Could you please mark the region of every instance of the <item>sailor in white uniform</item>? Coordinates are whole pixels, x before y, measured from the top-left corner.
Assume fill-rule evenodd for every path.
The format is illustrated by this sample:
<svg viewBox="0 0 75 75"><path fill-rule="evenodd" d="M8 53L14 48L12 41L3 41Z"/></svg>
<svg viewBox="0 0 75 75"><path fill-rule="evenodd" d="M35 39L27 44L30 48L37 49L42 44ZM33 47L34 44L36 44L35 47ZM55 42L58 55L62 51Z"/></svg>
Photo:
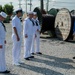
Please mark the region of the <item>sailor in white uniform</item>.
<svg viewBox="0 0 75 75"><path fill-rule="evenodd" d="M30 55L32 54L30 53L32 41L33 35L33 31L34 23L32 19L33 17L33 12L31 10L29 13L28 11L28 16L24 21L23 23L24 25L23 24L24 28L23 32L24 38L24 59L29 60L31 59L29 58L33 58L35 57Z"/></svg>
<svg viewBox="0 0 75 75"><path fill-rule="evenodd" d="M37 17L37 13L35 11L33 14L33 19L35 24L34 28L34 32L32 44L31 50L31 54L36 54L34 53L38 54L42 54L40 51L40 46L39 48L40 44L40 29L41 29L38 18ZM36 46L36 47L35 48L35 46Z"/></svg>
<svg viewBox="0 0 75 75"><path fill-rule="evenodd" d="M22 27L20 18L22 15L22 9L20 7L17 11L16 9L16 15L12 20L12 33L13 47L12 53L13 57L13 64L18 66L19 64L20 66L20 59L21 47L22 35L21 36L22 31Z"/></svg>
<svg viewBox="0 0 75 75"><path fill-rule="evenodd" d="M1 12L0 15L0 73L9 73L11 72L7 70L6 67L5 54L5 46L6 40L5 42L6 32L6 28L4 24L3 23L3 22L7 16L7 14L3 12Z"/></svg>

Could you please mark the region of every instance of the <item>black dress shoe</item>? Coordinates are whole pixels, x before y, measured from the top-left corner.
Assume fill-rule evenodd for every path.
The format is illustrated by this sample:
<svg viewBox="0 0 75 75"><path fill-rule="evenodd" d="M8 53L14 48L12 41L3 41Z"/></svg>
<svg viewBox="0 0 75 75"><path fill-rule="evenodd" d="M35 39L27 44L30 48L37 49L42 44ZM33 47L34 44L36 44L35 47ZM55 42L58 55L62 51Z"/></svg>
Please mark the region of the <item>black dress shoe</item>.
<svg viewBox="0 0 75 75"><path fill-rule="evenodd" d="M23 58L26 60L31 60L28 58Z"/></svg>
<svg viewBox="0 0 75 75"><path fill-rule="evenodd" d="M34 58L34 56L30 56L29 58Z"/></svg>
<svg viewBox="0 0 75 75"><path fill-rule="evenodd" d="M0 72L1 73L9 73L11 72L7 70L3 72Z"/></svg>
<svg viewBox="0 0 75 75"><path fill-rule="evenodd" d="M75 57L72 58L75 59Z"/></svg>
<svg viewBox="0 0 75 75"><path fill-rule="evenodd" d="M42 55L42 53L40 52L35 53L38 54Z"/></svg>
<svg viewBox="0 0 75 75"><path fill-rule="evenodd" d="M33 55L35 55L35 53L30 53Z"/></svg>

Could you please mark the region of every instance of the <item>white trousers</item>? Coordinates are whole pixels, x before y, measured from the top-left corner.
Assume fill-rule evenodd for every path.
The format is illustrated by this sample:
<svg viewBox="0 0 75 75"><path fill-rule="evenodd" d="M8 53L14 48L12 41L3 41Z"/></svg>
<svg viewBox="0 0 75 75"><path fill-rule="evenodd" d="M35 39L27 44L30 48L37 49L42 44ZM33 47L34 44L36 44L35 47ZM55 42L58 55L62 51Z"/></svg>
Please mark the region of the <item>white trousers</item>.
<svg viewBox="0 0 75 75"><path fill-rule="evenodd" d="M6 67L5 54L5 45L3 40L3 46L2 44L3 48L1 49L0 50L0 72L6 71Z"/></svg>
<svg viewBox="0 0 75 75"><path fill-rule="evenodd" d="M35 53L39 52L40 48L40 33L35 34L37 35L36 39L34 34L32 44L31 50L31 53Z"/></svg>
<svg viewBox="0 0 75 75"><path fill-rule="evenodd" d="M16 35L12 35L13 45L12 56L13 54L13 63L17 63L20 62L20 58L21 48L21 37L19 42L18 40L17 42Z"/></svg>
<svg viewBox="0 0 75 75"><path fill-rule="evenodd" d="M24 58L27 58L31 56L30 50L31 51L32 40L33 36L31 35L29 35L28 38L24 38Z"/></svg>

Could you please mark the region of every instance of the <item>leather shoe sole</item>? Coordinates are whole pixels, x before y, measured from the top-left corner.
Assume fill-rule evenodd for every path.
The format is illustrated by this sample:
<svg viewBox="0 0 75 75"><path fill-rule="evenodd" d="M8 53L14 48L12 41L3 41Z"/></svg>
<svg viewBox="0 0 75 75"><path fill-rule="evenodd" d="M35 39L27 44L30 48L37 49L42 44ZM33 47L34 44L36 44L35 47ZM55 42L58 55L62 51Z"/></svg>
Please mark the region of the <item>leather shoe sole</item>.
<svg viewBox="0 0 75 75"><path fill-rule="evenodd" d="M34 58L34 56L30 56L29 58Z"/></svg>
<svg viewBox="0 0 75 75"><path fill-rule="evenodd" d="M9 73L11 72L7 70L3 72L0 72L1 73Z"/></svg>
<svg viewBox="0 0 75 75"><path fill-rule="evenodd" d="M28 58L23 58L26 60L31 60Z"/></svg>
<svg viewBox="0 0 75 75"><path fill-rule="evenodd" d="M75 57L72 58L75 59Z"/></svg>
<svg viewBox="0 0 75 75"><path fill-rule="evenodd" d="M38 54L42 55L42 53L40 52L35 53Z"/></svg>

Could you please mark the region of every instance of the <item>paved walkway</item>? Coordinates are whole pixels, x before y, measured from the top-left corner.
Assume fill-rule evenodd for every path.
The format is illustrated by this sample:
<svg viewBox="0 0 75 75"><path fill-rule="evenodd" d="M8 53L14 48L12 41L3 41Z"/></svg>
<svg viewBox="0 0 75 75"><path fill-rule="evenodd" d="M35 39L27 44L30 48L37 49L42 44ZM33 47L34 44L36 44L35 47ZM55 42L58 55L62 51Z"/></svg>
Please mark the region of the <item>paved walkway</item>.
<svg viewBox="0 0 75 75"><path fill-rule="evenodd" d="M73 56L75 56L75 43L72 43L60 41L56 39L47 39L41 38L40 41L41 41L40 44L40 49L43 54L44 55L34 55L35 57L36 58L32 59L29 61L24 60L23 57L24 52L23 47L23 43L22 46L21 55L21 59L22 63L21 66L13 66L12 63L12 48L11 33L11 25L9 24L7 24L7 45L6 50L7 48L6 52L6 56L7 66L8 68L11 72L11 74L6 74L9 75L75 75L75 60L72 59ZM4 75L2 74L0 74L0 75Z"/></svg>

